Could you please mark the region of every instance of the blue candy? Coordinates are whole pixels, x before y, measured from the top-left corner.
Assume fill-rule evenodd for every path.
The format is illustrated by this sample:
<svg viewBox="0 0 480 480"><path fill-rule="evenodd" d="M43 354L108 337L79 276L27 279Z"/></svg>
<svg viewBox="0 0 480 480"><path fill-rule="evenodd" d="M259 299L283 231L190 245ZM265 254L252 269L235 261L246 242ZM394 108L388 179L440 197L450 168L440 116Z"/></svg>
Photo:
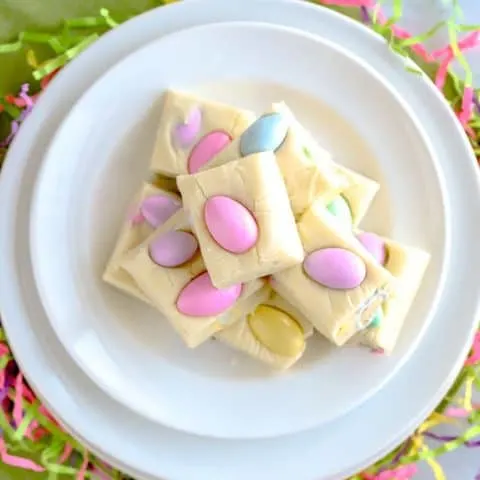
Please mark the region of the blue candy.
<svg viewBox="0 0 480 480"><path fill-rule="evenodd" d="M244 132L240 138L240 154L242 157L253 154L270 151L276 151L283 143L288 132L288 124L279 113L273 113L262 116L258 119Z"/></svg>

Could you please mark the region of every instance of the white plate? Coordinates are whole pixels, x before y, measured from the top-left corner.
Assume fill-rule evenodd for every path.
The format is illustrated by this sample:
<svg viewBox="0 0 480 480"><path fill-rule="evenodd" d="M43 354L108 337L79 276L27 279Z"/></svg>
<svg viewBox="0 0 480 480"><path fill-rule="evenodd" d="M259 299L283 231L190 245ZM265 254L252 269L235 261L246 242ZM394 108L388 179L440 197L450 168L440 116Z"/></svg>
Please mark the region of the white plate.
<svg viewBox="0 0 480 480"><path fill-rule="evenodd" d="M205 7L205 2L182 3L143 15L105 36L60 74L42 98L12 146L1 176L0 195L0 291L3 321L16 357L36 391L49 401L52 411L80 437L86 440L98 452L110 457L115 464L139 478L195 480L238 480L248 478L252 480L339 480L370 464L405 439L441 400L461 367L474 333L480 293L476 284L463 288L480 265L476 243L480 232L478 223L470 220L480 214L478 180L475 160L452 112L431 84L406 72L391 56L383 41L360 25L337 14L304 3L277 0L249 3L234 4L221 0ZM33 279L28 244L31 191L46 146L63 117L82 93L108 68L128 53L163 34L188 26L223 20L259 20L295 26L313 33L317 32L350 48L385 75L409 103L416 105L416 112L433 142L452 194L448 201L455 214L455 228L452 232L452 246L470 256L470 262L463 259L457 264L457 274L447 279L445 296L438 305L446 315L435 318L415 353L393 380L361 407L328 426L278 440L221 441L182 434L154 424L122 407L105 395L76 368L57 340L42 309ZM462 302L458 302L458 285L462 286Z"/></svg>
<svg viewBox="0 0 480 480"><path fill-rule="evenodd" d="M40 294L51 323L68 352L88 374L113 397L159 423L196 434L232 438L250 438L283 435L311 428L344 414L377 391L407 357L431 318L442 281L443 266L448 260L442 186L430 148L410 110L373 70L330 42L295 30L266 24L234 23L197 27L164 37L128 57L87 91L61 126L46 155L33 202L31 239L33 264ZM285 100L305 126L333 153L335 158L378 180L383 187L370 214L371 229L421 247L432 253L432 263L395 356L384 359L358 348L337 349L318 339L310 345L306 356L290 372L280 375L214 341L191 351L184 346L168 323L158 312L102 283L101 276L134 193L148 176L148 166L159 119L159 96L169 85L261 112L273 102ZM353 364L363 374L353 383L350 377ZM295 68L284 68L295 57ZM435 210L437 215L424 215Z"/></svg>

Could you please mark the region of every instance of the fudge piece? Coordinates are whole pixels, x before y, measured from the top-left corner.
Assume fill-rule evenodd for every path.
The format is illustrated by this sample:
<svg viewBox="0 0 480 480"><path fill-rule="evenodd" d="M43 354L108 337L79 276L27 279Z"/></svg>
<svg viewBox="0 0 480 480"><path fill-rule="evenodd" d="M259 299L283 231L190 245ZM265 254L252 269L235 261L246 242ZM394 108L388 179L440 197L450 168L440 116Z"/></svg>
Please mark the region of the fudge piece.
<svg viewBox="0 0 480 480"><path fill-rule="evenodd" d="M169 90L164 93L162 110L153 154L150 167L152 171L174 177L180 174L194 173L243 132L256 118L254 113L177 91Z"/></svg>
<svg viewBox="0 0 480 480"><path fill-rule="evenodd" d="M282 177L273 152L256 154L192 175L178 176L177 183L186 209L191 217L192 227L197 237L206 267L215 286L221 288L240 282L245 282L270 274L299 263L303 260L303 250Z"/></svg>
<svg viewBox="0 0 480 480"><path fill-rule="evenodd" d="M313 331L312 324L305 319L301 314L284 299L272 291L270 287L266 286L251 296L250 308L244 310L237 315L238 320L231 326L214 335L218 340L277 369L286 369L292 366L304 353L306 346L305 339L312 335Z"/></svg>
<svg viewBox="0 0 480 480"><path fill-rule="evenodd" d="M323 194L313 195L313 190L311 197L303 203L307 208L318 198L323 198L330 212L335 215L345 224L358 225L365 215L380 187L378 183L333 161L331 155L317 143L309 131L302 126L294 117L292 113L284 103L273 105L272 109L291 119L293 130L302 143L305 156L311 161L315 162L320 169L325 172L332 168L336 177L336 184L342 186L337 195L331 199ZM300 189L300 185L296 186L296 177L289 178L293 183L291 190ZM286 159L287 169L288 164Z"/></svg>
<svg viewBox="0 0 480 480"><path fill-rule="evenodd" d="M160 226L182 207L180 196L145 182L140 191L135 197L133 204L122 227L113 252L103 274L103 280L113 286L143 301L150 303L130 275L120 265L124 255L144 241L154 230Z"/></svg>
<svg viewBox="0 0 480 480"><path fill-rule="evenodd" d="M349 186L348 179L338 174L329 154L318 147L306 130L300 124L283 102L273 104L270 110L257 119L242 135L223 150L210 162L202 168L207 169L222 165L238 158L261 152L274 152L285 183L293 212L296 217L300 216L317 198L323 198L326 203L330 202L343 190Z"/></svg>
<svg viewBox="0 0 480 480"><path fill-rule="evenodd" d="M358 331L363 330L368 324L372 315L391 293L394 285L394 277L373 259L351 232L340 228L335 218L328 213L322 201L317 201L301 218L297 225L306 255L303 263L277 273L272 276L271 287L285 298L309 320L319 332L337 345L342 345Z"/></svg>
<svg viewBox="0 0 480 480"><path fill-rule="evenodd" d="M358 225L365 215L380 187L377 182L336 163L335 168L338 174L347 180L348 184L332 201L326 204L328 211L338 219L341 224L349 228Z"/></svg>
<svg viewBox="0 0 480 480"><path fill-rule="evenodd" d="M396 279L397 293L391 297L376 311L368 328L353 338L352 342L363 344L388 355L392 353L409 310L419 289L430 260L430 254L420 249L404 245L390 239L366 232L358 232L357 237L360 241L379 263L385 267Z"/></svg>
<svg viewBox="0 0 480 480"><path fill-rule="evenodd" d="M179 193L176 182L176 178L167 176L160 174L153 174L151 181L152 184L161 189L174 193L178 194Z"/></svg>
<svg viewBox="0 0 480 480"><path fill-rule="evenodd" d="M265 285L265 280L256 280L247 284L237 283L223 289L218 289L213 286L198 249L198 243L190 228L188 215L181 209L143 242L124 257L121 265L132 277L138 287L149 300L151 304L163 314L189 347L194 348L206 340L217 331L225 327L230 321L229 311L236 303L244 300Z"/></svg>

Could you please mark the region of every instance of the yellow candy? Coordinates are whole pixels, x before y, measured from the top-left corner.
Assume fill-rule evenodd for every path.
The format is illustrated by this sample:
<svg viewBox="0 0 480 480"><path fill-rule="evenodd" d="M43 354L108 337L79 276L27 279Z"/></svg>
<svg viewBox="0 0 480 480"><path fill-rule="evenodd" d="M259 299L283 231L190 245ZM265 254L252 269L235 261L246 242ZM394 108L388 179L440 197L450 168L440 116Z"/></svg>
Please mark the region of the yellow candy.
<svg viewBox="0 0 480 480"><path fill-rule="evenodd" d="M276 308L265 305L260 305L248 318L248 322L251 330L256 339L272 352L279 355L290 357L296 356L304 350L305 346L304 332L299 323L286 313Z"/></svg>

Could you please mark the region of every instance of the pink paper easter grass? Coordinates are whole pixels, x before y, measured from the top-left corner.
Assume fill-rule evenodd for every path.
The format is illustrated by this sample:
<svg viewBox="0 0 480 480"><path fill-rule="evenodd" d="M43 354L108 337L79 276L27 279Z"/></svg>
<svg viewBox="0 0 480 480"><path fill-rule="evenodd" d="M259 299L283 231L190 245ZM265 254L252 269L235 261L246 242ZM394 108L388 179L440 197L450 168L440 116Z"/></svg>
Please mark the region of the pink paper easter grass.
<svg viewBox="0 0 480 480"><path fill-rule="evenodd" d="M2 439L0 439L0 457L3 463L10 466L19 468L24 470L36 472L44 472L45 468L29 459L17 456L11 455L7 452L5 441Z"/></svg>
<svg viewBox="0 0 480 480"><path fill-rule="evenodd" d="M470 354L465 363L466 366L472 366L478 364L480 364L480 331L476 333L472 347L471 353Z"/></svg>

